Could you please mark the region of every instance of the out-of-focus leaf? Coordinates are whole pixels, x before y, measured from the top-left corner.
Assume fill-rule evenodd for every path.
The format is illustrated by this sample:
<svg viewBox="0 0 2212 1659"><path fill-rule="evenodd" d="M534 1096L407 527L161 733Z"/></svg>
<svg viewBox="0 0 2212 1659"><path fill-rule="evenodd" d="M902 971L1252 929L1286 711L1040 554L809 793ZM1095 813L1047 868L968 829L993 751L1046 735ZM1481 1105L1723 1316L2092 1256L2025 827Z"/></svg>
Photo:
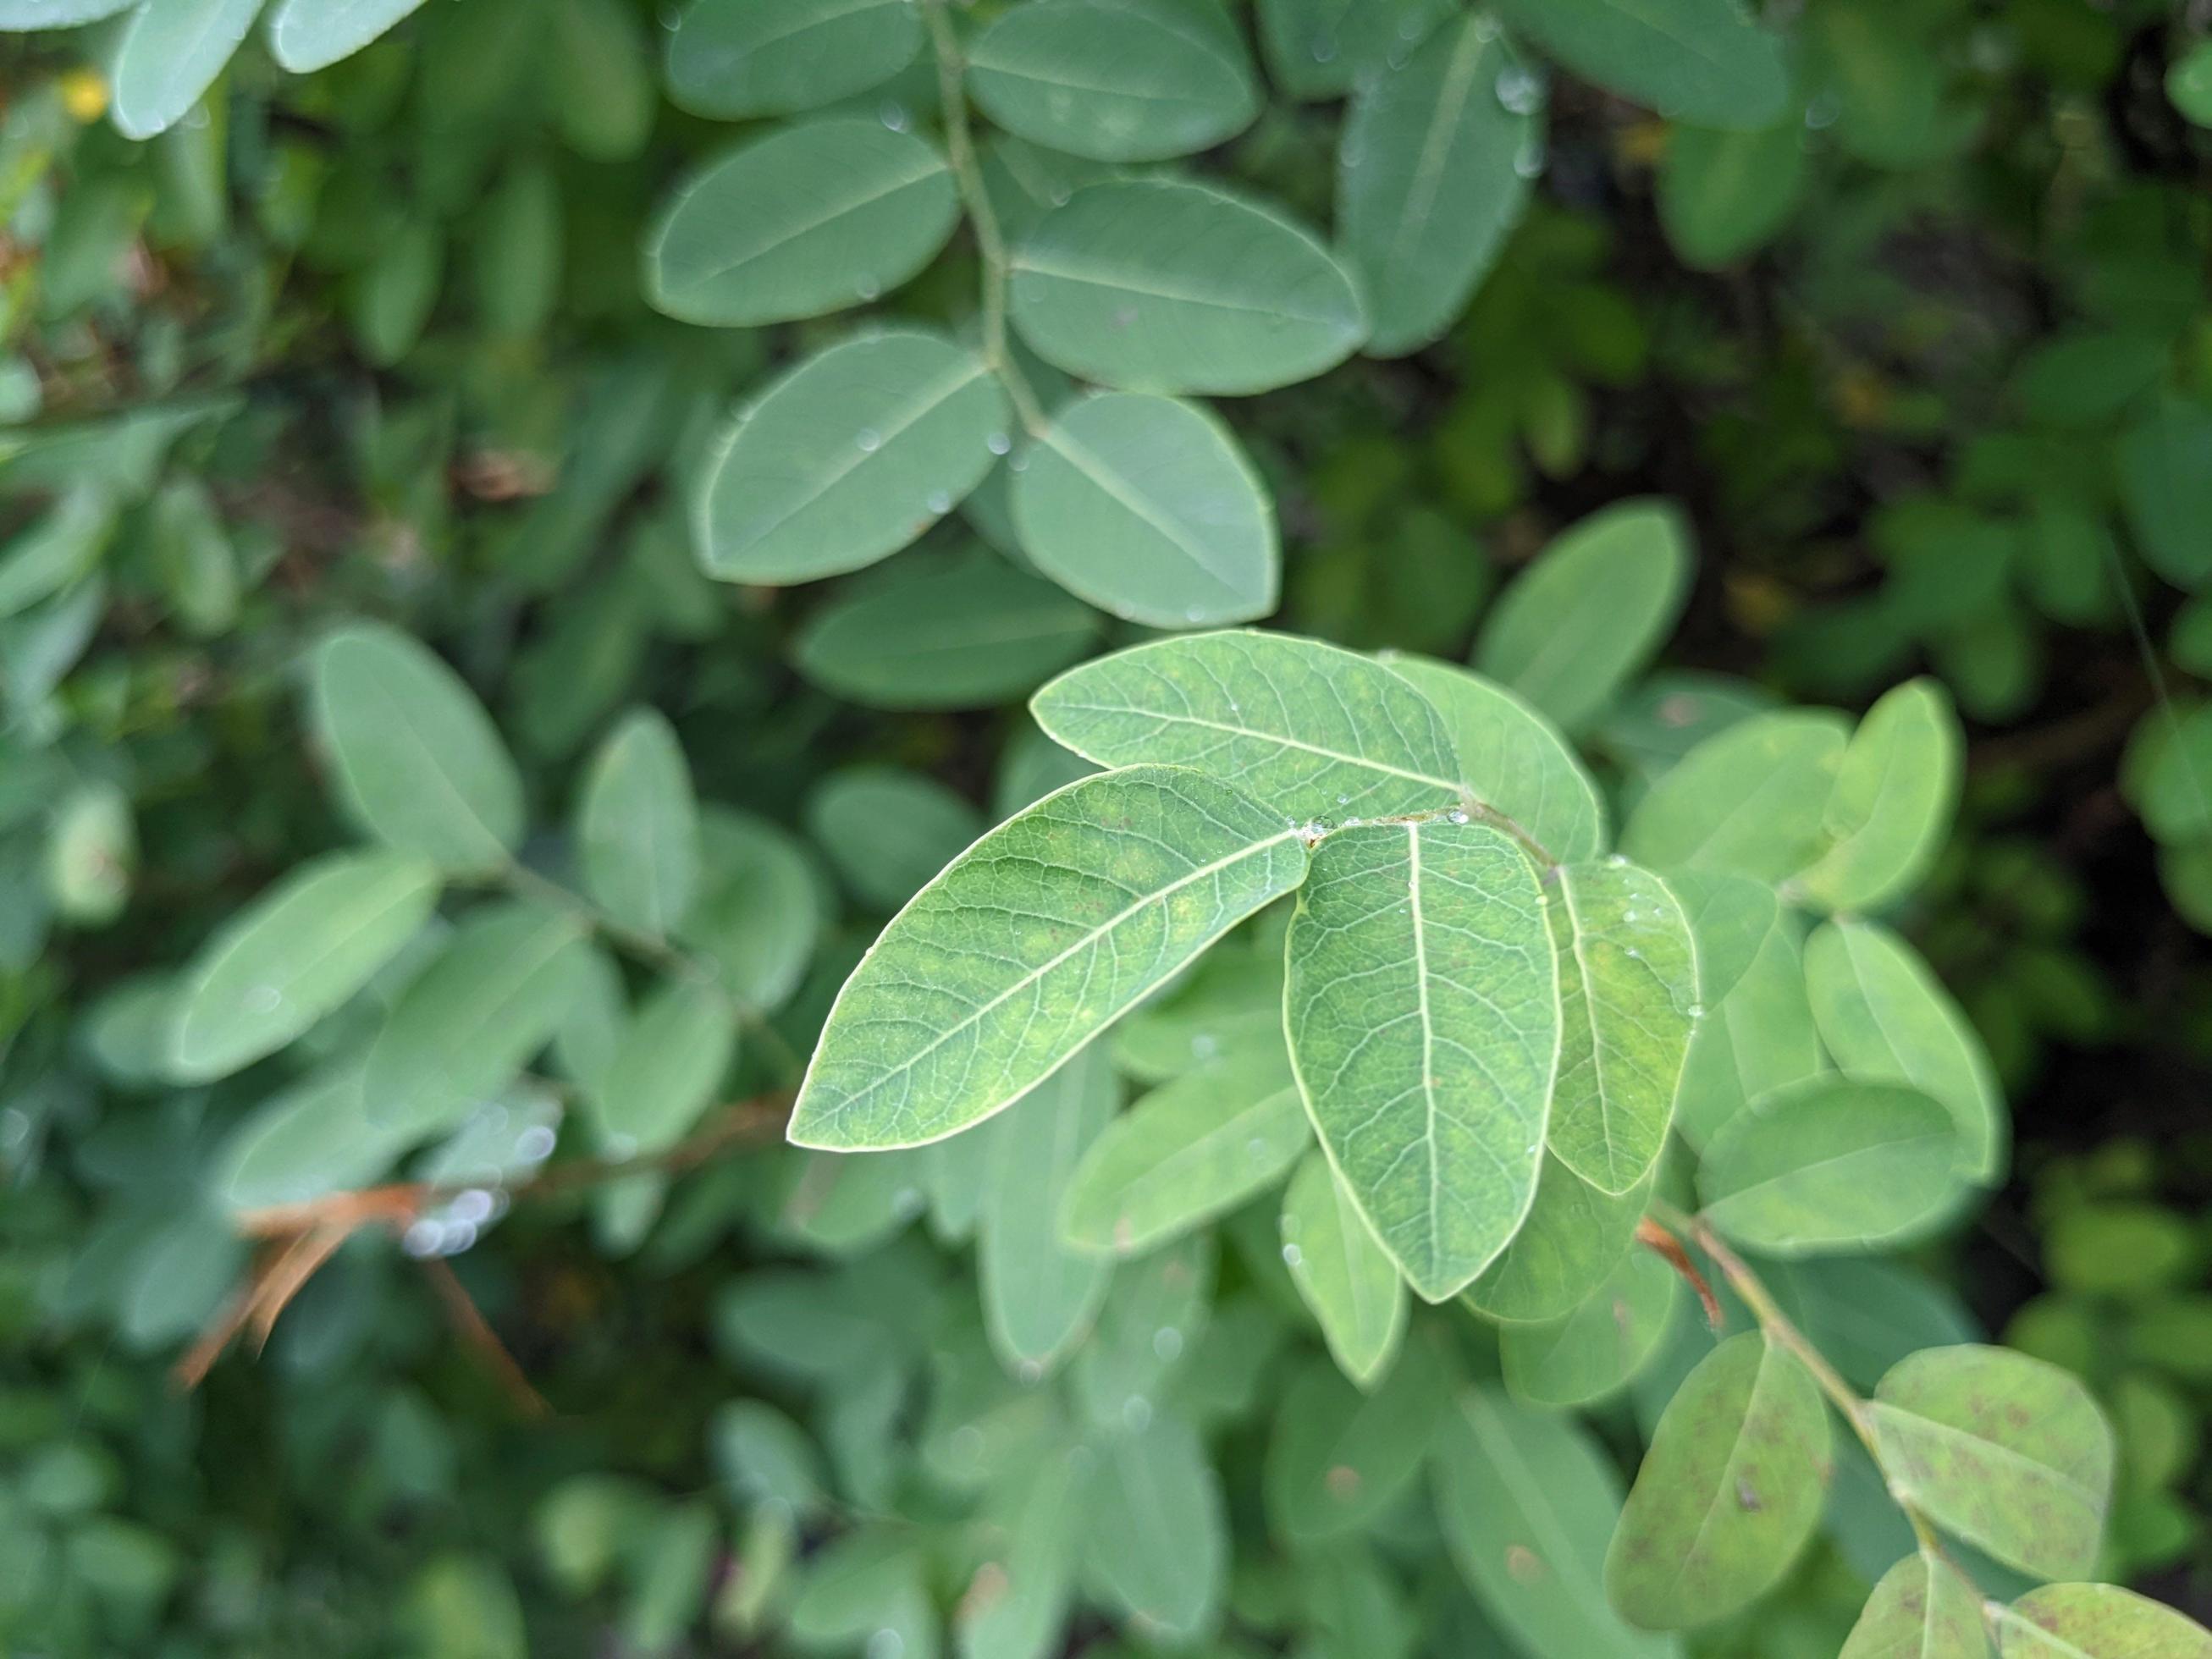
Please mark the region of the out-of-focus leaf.
<svg viewBox="0 0 2212 1659"><path fill-rule="evenodd" d="M1395 1358L1407 1327L1407 1300L1404 1281L1324 1155L1316 1149L1299 1165L1286 1190L1279 1220L1284 1258L1300 1294L1321 1325L1322 1334L1340 1370L1361 1388L1371 1388Z"/></svg>

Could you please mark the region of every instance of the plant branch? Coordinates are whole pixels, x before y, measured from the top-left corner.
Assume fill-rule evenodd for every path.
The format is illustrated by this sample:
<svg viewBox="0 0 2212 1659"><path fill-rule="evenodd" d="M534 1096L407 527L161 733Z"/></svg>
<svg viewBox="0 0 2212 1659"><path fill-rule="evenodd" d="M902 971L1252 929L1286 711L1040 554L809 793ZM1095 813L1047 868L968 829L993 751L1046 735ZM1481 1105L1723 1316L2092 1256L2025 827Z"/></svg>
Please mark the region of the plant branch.
<svg viewBox="0 0 2212 1659"><path fill-rule="evenodd" d="M1664 1227L1692 1241L1714 1265L1750 1311L1765 1335L1797 1358L1866 1448L1891 1497L1908 1521L1922 1549L1936 1559L1949 1559L1929 1521L1899 1485L1886 1464L1868 1404L1780 1307L1757 1273L1699 1218L1686 1214L1662 1200L1652 1201L1651 1216Z"/></svg>
<svg viewBox="0 0 2212 1659"><path fill-rule="evenodd" d="M1048 422L1041 401L1012 356L1006 321L1010 260L1003 231L984 184L973 139L962 77L964 67L945 0L927 0L927 13L938 74L948 158L975 237L983 267L981 311L983 353L987 364L1002 381L1024 430L1032 437L1041 434Z"/></svg>

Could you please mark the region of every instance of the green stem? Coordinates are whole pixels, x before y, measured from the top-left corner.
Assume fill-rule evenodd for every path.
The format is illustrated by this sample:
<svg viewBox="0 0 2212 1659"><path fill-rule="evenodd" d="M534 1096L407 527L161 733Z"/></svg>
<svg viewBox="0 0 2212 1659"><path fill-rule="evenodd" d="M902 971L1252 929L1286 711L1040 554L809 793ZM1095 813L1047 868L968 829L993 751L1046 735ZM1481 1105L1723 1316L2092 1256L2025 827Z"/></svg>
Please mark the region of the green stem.
<svg viewBox="0 0 2212 1659"><path fill-rule="evenodd" d="M1692 1241L1715 1265L1752 1314L1764 1334L1800 1360L1868 1450L1893 1499L1907 1519L1923 1551L1936 1558L1948 1560L1931 1523L1899 1486L1885 1462L1869 1405L1781 1309L1756 1273L1698 1217L1689 1215L1658 1199L1650 1206L1652 1217L1677 1234Z"/></svg>
<svg viewBox="0 0 2212 1659"><path fill-rule="evenodd" d="M984 184L972 136L963 81L963 64L945 0L927 0L927 11L938 72L948 157L975 234L983 267L981 311L983 353L987 364L1002 381L1024 430L1033 437L1042 434L1048 422L1042 404L1012 355L1006 317L1010 262L1004 235Z"/></svg>
<svg viewBox="0 0 2212 1659"><path fill-rule="evenodd" d="M805 1073L805 1060L763 1012L730 993L712 966L672 945L665 937L628 925L568 888L514 860L501 870L498 879L509 891L568 911L618 950L672 977L704 986L721 996L746 1031L762 1043L784 1085L794 1086Z"/></svg>

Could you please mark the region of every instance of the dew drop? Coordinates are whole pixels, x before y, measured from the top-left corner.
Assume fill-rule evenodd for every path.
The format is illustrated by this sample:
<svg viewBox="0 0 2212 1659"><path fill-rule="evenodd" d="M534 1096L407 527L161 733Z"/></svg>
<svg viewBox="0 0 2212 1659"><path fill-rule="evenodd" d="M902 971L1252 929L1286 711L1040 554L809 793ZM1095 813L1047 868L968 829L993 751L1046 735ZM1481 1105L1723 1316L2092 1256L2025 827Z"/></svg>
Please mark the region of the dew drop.
<svg viewBox="0 0 2212 1659"><path fill-rule="evenodd" d="M964 1462L972 1462L980 1460L986 1449L986 1439L981 1431L973 1425L963 1425L951 1436L951 1445L956 1456Z"/></svg>
<svg viewBox="0 0 2212 1659"><path fill-rule="evenodd" d="M425 1218L416 1220L407 1228L402 1238L403 1249L410 1256L426 1258L438 1255L445 1231L440 1223Z"/></svg>
<svg viewBox="0 0 2212 1659"><path fill-rule="evenodd" d="M1628 861L1623 854L1615 854L1608 856L1607 862L1609 866L1616 868L1626 867Z"/></svg>
<svg viewBox="0 0 2212 1659"><path fill-rule="evenodd" d="M556 1136L553 1129L542 1124L526 1128L517 1139L516 1154L522 1160L532 1163L542 1162L554 1149Z"/></svg>
<svg viewBox="0 0 2212 1659"><path fill-rule="evenodd" d="M1362 820L1355 816L1345 819L1345 827L1349 828L1360 826Z"/></svg>
<svg viewBox="0 0 2212 1659"><path fill-rule="evenodd" d="M1686 1012L1692 1020L1703 1019L1706 1015L1706 1008L1700 1003L1692 1003Z"/></svg>
<svg viewBox="0 0 2212 1659"><path fill-rule="evenodd" d="M1282 1248L1282 1256L1286 1265L1295 1267L1303 1262L1303 1254L1298 1246L1294 1243L1286 1243Z"/></svg>
<svg viewBox="0 0 2212 1659"><path fill-rule="evenodd" d="M1469 822L1469 815L1463 811L1455 809L1447 814L1448 821L1455 824L1464 824Z"/></svg>
<svg viewBox="0 0 2212 1659"><path fill-rule="evenodd" d="M1156 1357L1164 1362L1172 1362L1181 1356L1183 1349L1183 1339L1181 1332L1174 1327L1164 1327L1156 1332L1152 1346Z"/></svg>
<svg viewBox="0 0 2212 1659"><path fill-rule="evenodd" d="M1002 432L994 432L986 439L986 447L992 454L1004 456L1012 449L1012 440L1008 434Z"/></svg>
<svg viewBox="0 0 2212 1659"><path fill-rule="evenodd" d="M868 1638L866 1646L866 1659L902 1659L905 1646L904 1639L898 1632L889 1627L882 1627L874 1632Z"/></svg>
<svg viewBox="0 0 2212 1659"><path fill-rule="evenodd" d="M856 434L855 442L858 448L862 453L872 453L880 448L882 440L879 434L872 428L863 428Z"/></svg>
<svg viewBox="0 0 2212 1659"><path fill-rule="evenodd" d="M873 301L880 294L880 285L874 278L863 277L855 283L855 293L858 299L864 302Z"/></svg>
<svg viewBox="0 0 2212 1659"><path fill-rule="evenodd" d="M942 515L949 511L951 505L951 497L945 490L932 490L926 499L928 510L934 514Z"/></svg>
<svg viewBox="0 0 2212 1659"><path fill-rule="evenodd" d="M490 1192L481 1188L470 1188L456 1195L448 1206L448 1214L451 1219L473 1225L482 1224L490 1218L494 1206Z"/></svg>
<svg viewBox="0 0 2212 1659"><path fill-rule="evenodd" d="M1131 1431L1139 1432L1148 1427L1153 1417L1153 1410L1151 1401L1141 1395L1131 1395L1125 1401L1121 1413L1124 1423Z"/></svg>
<svg viewBox="0 0 2212 1659"><path fill-rule="evenodd" d="M1316 37L1310 50L1315 62L1326 64L1334 60L1338 54L1338 46L1333 36Z"/></svg>
<svg viewBox="0 0 2212 1659"><path fill-rule="evenodd" d="M1349 798L1348 794L1340 793L1336 799L1338 805L1341 805L1348 804Z"/></svg>
<svg viewBox="0 0 2212 1659"><path fill-rule="evenodd" d="M1541 101L1543 88L1538 77L1528 70L1517 65L1510 65L1501 70L1495 83L1495 93L1498 101L1505 109L1515 114L1526 115L1534 112Z"/></svg>
<svg viewBox="0 0 2212 1659"><path fill-rule="evenodd" d="M282 1006L282 996L276 988L265 985L253 987L246 994L244 1000L247 1012L256 1014L267 1014L274 1012Z"/></svg>
<svg viewBox="0 0 2212 1659"><path fill-rule="evenodd" d="M895 132L904 132L910 125L910 116L903 106L895 101L886 101L880 108L879 114L883 125Z"/></svg>

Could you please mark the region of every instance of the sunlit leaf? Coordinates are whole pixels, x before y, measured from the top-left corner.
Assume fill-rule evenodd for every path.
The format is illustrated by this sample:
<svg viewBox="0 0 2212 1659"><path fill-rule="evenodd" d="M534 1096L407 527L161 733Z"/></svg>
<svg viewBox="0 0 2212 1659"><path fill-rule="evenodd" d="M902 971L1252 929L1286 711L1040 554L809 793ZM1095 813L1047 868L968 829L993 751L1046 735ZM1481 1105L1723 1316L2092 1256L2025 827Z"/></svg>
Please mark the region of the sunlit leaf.
<svg viewBox="0 0 2212 1659"><path fill-rule="evenodd" d="M1932 681L1918 680L1897 688L1875 703L1851 738L1841 760L1823 826L1829 844L1814 863L1794 878L1792 884L1831 910L1875 910L1910 891L1926 873L1949 833L1960 788L1964 740L1945 693Z"/></svg>
<svg viewBox="0 0 2212 1659"><path fill-rule="evenodd" d="M1795 872L1821 850L1824 817L1846 746L1847 729L1840 718L1824 712L1792 711L1757 716L1741 721L1700 744L1659 780L1629 817L1620 843L1626 854L1654 868L1686 867L1774 882Z"/></svg>
<svg viewBox="0 0 2212 1659"><path fill-rule="evenodd" d="M210 86L246 36L264 0L147 0L124 27L109 71L112 119L125 137L143 140L163 131L184 118Z"/></svg>
<svg viewBox="0 0 2212 1659"><path fill-rule="evenodd" d="M992 831L921 892L891 924L838 997L794 1109L791 1136L800 1144L848 1150L921 1144L954 1132L1011 1103L1236 921L1303 881L1307 861L1304 842L1278 817L1223 785L1178 768L1135 768L1072 784Z"/></svg>
<svg viewBox="0 0 2212 1659"><path fill-rule="evenodd" d="M1433 822L1340 830L1320 843L1290 932L1285 1019L1298 1079L1323 1142L1376 1233L1419 1293L1432 1302L1453 1295L1491 1263L1518 1229L1533 1200L1560 1044L1560 989L1535 871L1511 838L1487 825Z"/></svg>
<svg viewBox="0 0 2212 1659"><path fill-rule="evenodd" d="M423 0L282 0L269 20L270 52L281 67L295 73L309 73L353 55L422 6Z"/></svg>
<svg viewBox="0 0 2212 1659"><path fill-rule="evenodd" d="M1973 1585L1945 1560L1917 1553L1899 1561L1876 1585L1838 1659L1987 1659L1989 1652L1979 1596Z"/></svg>

